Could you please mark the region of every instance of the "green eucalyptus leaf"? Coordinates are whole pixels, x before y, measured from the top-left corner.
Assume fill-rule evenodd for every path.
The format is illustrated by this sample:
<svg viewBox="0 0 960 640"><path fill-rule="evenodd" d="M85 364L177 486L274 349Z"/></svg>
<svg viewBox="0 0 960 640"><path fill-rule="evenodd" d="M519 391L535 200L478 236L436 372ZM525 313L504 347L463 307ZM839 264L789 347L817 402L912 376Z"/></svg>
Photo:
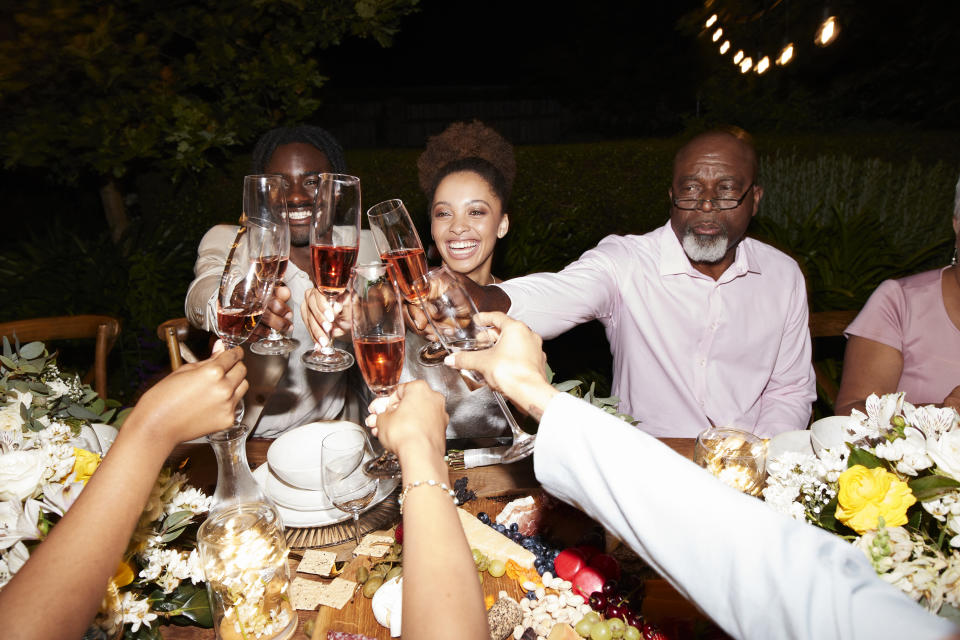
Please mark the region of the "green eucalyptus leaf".
<svg viewBox="0 0 960 640"><path fill-rule="evenodd" d="M24 373L29 373L38 374L42 372L42 368L36 366L28 362L21 364L20 371Z"/></svg>
<svg viewBox="0 0 960 640"><path fill-rule="evenodd" d="M116 412L116 409L111 409L101 414L99 420L106 424L110 424L111 419Z"/></svg>
<svg viewBox="0 0 960 640"><path fill-rule="evenodd" d="M115 427L119 429L122 426L126 419L133 410L133 407L129 407L124 409L118 413L116 418L112 424Z"/></svg>
<svg viewBox="0 0 960 640"><path fill-rule="evenodd" d="M94 390L88 388L85 392L83 396L80 401L80 404L87 405L94 401L98 396Z"/></svg>
<svg viewBox="0 0 960 640"><path fill-rule="evenodd" d="M850 453L848 461L848 468L857 465L861 465L868 468L886 467L882 459L860 448L847 443Z"/></svg>
<svg viewBox="0 0 960 640"><path fill-rule="evenodd" d="M35 341L22 346L19 351L20 357L26 359L31 360L43 355L45 348L44 342Z"/></svg>
<svg viewBox="0 0 960 640"><path fill-rule="evenodd" d="M3 348L2 352L4 357L9 358L13 355L13 351L9 342L7 336L3 336L2 340L3 344Z"/></svg>
<svg viewBox="0 0 960 640"><path fill-rule="evenodd" d="M3 365L9 369L13 370L17 370L17 364L11 358L11 356L4 354L6 355L0 356L0 361Z"/></svg>
<svg viewBox="0 0 960 640"><path fill-rule="evenodd" d="M105 403L101 398L97 397L88 408L99 416L103 413L105 407Z"/></svg>
<svg viewBox="0 0 960 640"><path fill-rule="evenodd" d="M100 417L99 415L90 411L84 407L77 404L72 404L67 407L67 412L70 416L86 420L92 420L97 421Z"/></svg>
<svg viewBox="0 0 960 640"><path fill-rule="evenodd" d="M940 496L953 491L960 487L960 482L949 477L934 475L930 475L913 479L908 482L908 485L918 501L922 502L934 499Z"/></svg>
<svg viewBox="0 0 960 640"><path fill-rule="evenodd" d="M25 422L26 426L30 431L37 432L43 431L46 427L40 422L36 420L30 419Z"/></svg>
<svg viewBox="0 0 960 640"><path fill-rule="evenodd" d="M38 395L42 395L46 396L50 394L50 390L48 386L41 382L34 381L30 381L27 386L29 390L33 393Z"/></svg>
<svg viewBox="0 0 960 640"><path fill-rule="evenodd" d="M191 520L194 514L191 511L184 510L182 511L174 512L165 518L162 525L164 530L173 528L179 526L177 525L183 526Z"/></svg>
<svg viewBox="0 0 960 640"><path fill-rule="evenodd" d="M568 392L574 389L579 387L583 384L582 381L576 380L569 380L563 382L557 383L553 385L558 391L563 392Z"/></svg>

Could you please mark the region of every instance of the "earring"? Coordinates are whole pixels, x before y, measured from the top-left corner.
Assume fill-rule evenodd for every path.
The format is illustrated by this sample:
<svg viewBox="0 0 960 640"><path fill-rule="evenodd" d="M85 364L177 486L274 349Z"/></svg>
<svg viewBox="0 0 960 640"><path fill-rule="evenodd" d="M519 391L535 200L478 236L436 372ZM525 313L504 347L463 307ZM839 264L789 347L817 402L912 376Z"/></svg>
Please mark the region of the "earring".
<svg viewBox="0 0 960 640"><path fill-rule="evenodd" d="M956 266L958 262L958 248L955 246L953 254L951 261L951 266Z"/></svg>

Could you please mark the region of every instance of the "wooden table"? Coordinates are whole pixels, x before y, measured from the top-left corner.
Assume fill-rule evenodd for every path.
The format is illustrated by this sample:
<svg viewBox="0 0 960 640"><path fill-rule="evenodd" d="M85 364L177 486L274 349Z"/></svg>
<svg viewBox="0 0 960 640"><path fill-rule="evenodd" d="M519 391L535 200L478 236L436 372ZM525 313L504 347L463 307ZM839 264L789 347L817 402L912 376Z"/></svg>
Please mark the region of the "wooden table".
<svg viewBox="0 0 960 640"><path fill-rule="evenodd" d="M705 636L701 627L706 620L696 608L685 600L662 579L649 579L647 583L647 594L642 611L648 619L663 626L677 640L693 636L694 625L698 627L698 637L721 637L708 632ZM533 472L532 457L514 464L481 467L463 471L450 470L450 483L461 477L468 477L468 487L477 493L478 498L493 498L528 493L539 488ZM210 446L205 443L187 443L177 447L168 462L176 468L181 467L194 485L212 494L216 481L216 461ZM215 640L214 629L186 627L164 626L161 632L166 640ZM267 450L272 440L252 438L247 441L248 462L253 469L265 462ZM680 454L692 460L694 439L669 438L661 440ZM305 623L317 620L317 612L298 611L299 622L295 640L303 640L308 637L303 631ZM375 629L361 628L360 631L376 638L389 638L388 630L377 625ZM349 542L327 549L342 554L342 559L348 559L354 545ZM339 615L347 616L346 612L333 612L333 620ZM369 600L362 603L369 608ZM478 511L475 504L471 511Z"/></svg>

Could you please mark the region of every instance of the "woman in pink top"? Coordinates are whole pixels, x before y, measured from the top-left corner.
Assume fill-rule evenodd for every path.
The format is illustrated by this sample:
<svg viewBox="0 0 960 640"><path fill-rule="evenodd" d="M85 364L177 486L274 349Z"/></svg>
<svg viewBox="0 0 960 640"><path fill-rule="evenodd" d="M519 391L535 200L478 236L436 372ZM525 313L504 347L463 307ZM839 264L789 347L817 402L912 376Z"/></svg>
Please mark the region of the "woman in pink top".
<svg viewBox="0 0 960 640"><path fill-rule="evenodd" d="M955 250L954 259L950 266L925 272L897 280L887 280L879 286L855 320L845 330L848 341L845 354L842 379L835 407L837 415L848 415L853 408L863 410L866 397L872 393L879 394L904 391L908 402L915 404L940 404L960 409L960 345L960 273ZM953 227L958 237L954 244L960 250L960 181L957 182Z"/></svg>

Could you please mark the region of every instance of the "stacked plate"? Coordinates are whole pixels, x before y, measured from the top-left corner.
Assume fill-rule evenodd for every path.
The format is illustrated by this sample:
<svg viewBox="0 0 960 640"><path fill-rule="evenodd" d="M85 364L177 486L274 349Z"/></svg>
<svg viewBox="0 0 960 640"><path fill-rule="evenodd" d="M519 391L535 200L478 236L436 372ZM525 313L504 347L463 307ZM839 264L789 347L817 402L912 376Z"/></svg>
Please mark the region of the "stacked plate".
<svg viewBox="0 0 960 640"><path fill-rule="evenodd" d="M320 453L322 440L326 435L342 429L363 430L358 424L344 421L323 421L302 425L284 433L271 444L267 455L268 461L252 473L263 490L277 505L285 526L297 528L326 526L349 519L351 515L338 509L332 505L322 487ZM363 511L369 510L387 498L396 487L400 479L381 478L374 500Z"/></svg>

